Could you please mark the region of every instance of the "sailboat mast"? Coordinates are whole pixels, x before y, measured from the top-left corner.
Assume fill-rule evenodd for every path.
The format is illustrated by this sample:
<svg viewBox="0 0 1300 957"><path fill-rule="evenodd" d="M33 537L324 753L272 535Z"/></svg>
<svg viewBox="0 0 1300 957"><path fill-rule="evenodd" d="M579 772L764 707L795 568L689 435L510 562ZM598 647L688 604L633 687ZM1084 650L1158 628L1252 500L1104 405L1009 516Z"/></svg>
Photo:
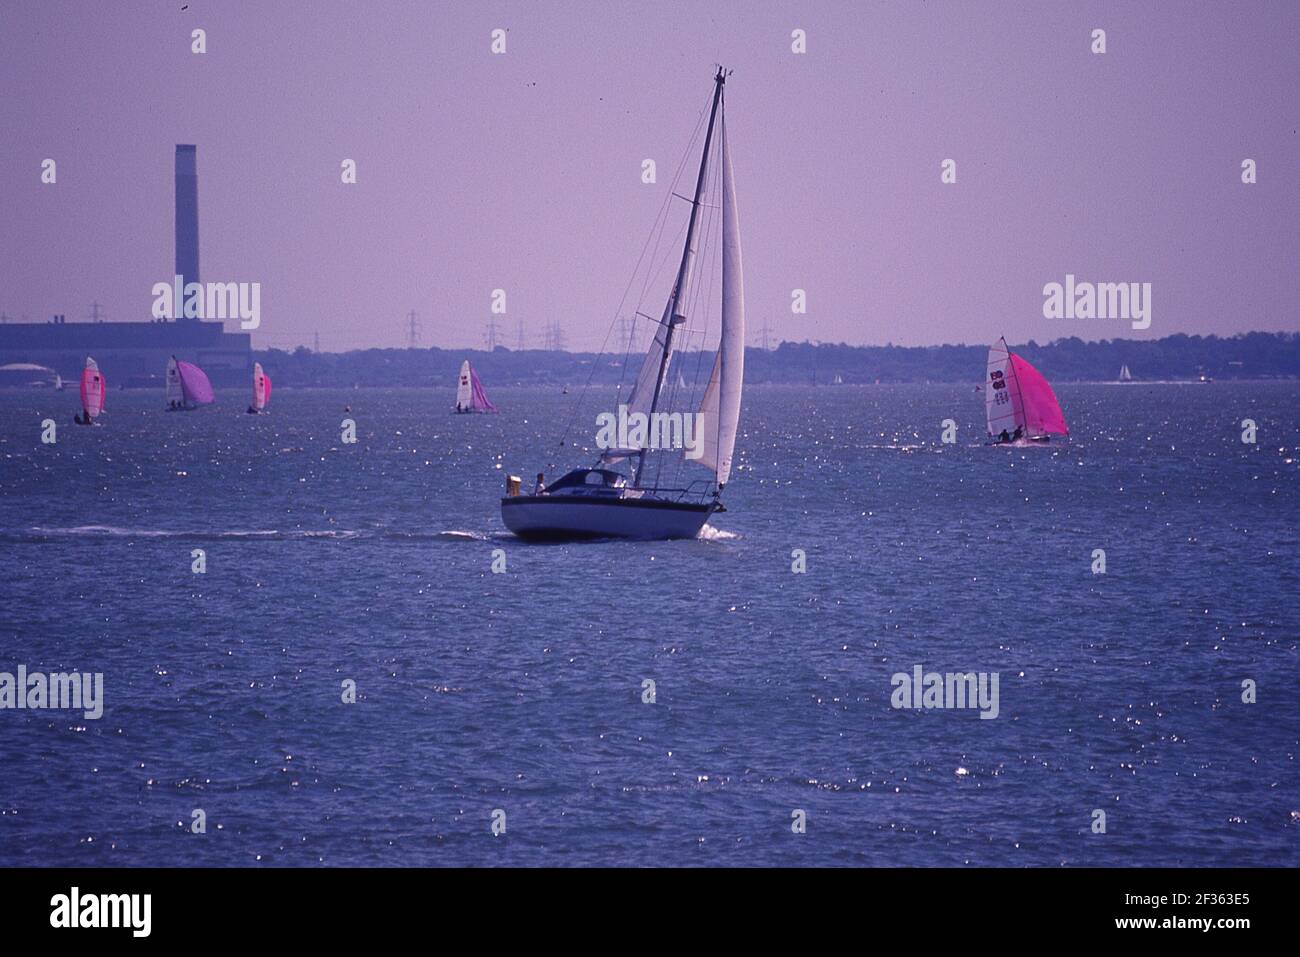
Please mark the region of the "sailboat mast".
<svg viewBox="0 0 1300 957"><path fill-rule="evenodd" d="M1015 404L1012 405L1013 421L1017 428L1023 430L1023 435L1028 438L1029 432L1028 416L1024 403L1024 397L1012 358L1012 354L1003 336L1001 342L1007 354L1007 368L1009 376L1015 383L1015 388L1020 407L1020 421L1014 420Z"/></svg>
<svg viewBox="0 0 1300 957"><path fill-rule="evenodd" d="M675 327L687 322L683 310L695 249L695 237L699 212L717 114L725 82L725 70L719 65L715 80L715 87L687 231L682 257L672 293L668 324L664 332L664 346L650 406L651 416L657 410L668 361L671 354L672 341ZM644 449L639 452L634 484L639 487L647 453Z"/></svg>

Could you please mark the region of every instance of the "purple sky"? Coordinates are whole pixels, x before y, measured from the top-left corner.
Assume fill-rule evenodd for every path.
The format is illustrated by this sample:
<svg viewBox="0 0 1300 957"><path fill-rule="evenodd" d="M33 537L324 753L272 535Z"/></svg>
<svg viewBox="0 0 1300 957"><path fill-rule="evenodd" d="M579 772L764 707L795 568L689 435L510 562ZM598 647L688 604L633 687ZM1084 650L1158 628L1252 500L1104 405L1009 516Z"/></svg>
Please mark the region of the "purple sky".
<svg viewBox="0 0 1300 957"><path fill-rule="evenodd" d="M84 318L93 299L115 320L149 318L151 285L172 275L172 163L175 143L198 144L203 279L262 283L262 323L254 347L309 345L317 331L324 350L403 344L405 313L418 311L425 345L482 347L493 288L507 289L504 342L513 347L520 318L534 347L547 321L562 320L570 349L598 348L710 89L714 61L735 69L726 97L743 237L750 330L769 320L777 339L913 344L1155 336L1300 329L1300 213L1297 189L1300 5L1292 1L1231 3L668 2L252 3L69 3L5 0L0 16L0 308L13 319ZM1118 320L1045 320L1041 287L1069 273L1086 280L1152 282L1153 324L1143 333ZM358 185L339 183L342 158L358 161ZM490 31L508 28L508 53L490 54ZM808 315L791 315L791 289L807 290ZM58 184L40 184L43 158L58 160ZM640 184L641 160L658 162L658 185ZM190 30L206 29L208 53L190 53ZM807 30L808 54L790 53L792 29ZM1242 159L1257 160L1259 183L1241 184ZM941 160L957 160L957 184L940 183ZM1091 54L1089 34L1106 29L1108 53Z"/></svg>

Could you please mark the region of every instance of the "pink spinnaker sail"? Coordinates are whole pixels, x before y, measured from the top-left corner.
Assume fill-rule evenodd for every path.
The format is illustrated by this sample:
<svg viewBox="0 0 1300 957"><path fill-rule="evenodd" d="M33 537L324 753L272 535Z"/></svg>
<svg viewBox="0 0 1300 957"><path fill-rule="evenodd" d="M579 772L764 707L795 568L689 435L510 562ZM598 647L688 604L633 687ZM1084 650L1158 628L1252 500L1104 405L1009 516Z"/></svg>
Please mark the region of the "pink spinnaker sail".
<svg viewBox="0 0 1300 957"><path fill-rule="evenodd" d="M1018 355L1010 353L1010 361L1014 377L1018 385L1023 409L1025 430L1030 437L1051 434L1069 435L1068 429L1059 403L1049 383L1032 365Z"/></svg>
<svg viewBox="0 0 1300 957"><path fill-rule="evenodd" d="M93 419L104 411L106 386L105 381L93 358L88 357L81 379L80 388L80 393L83 409L87 417Z"/></svg>
<svg viewBox="0 0 1300 957"><path fill-rule="evenodd" d="M476 371L471 369L472 390L471 407L474 411L494 413L498 411L487 397Z"/></svg>
<svg viewBox="0 0 1300 957"><path fill-rule="evenodd" d="M198 366L177 359L177 367L186 404L193 406L209 404L214 401L214 393L207 376Z"/></svg>
<svg viewBox="0 0 1300 957"><path fill-rule="evenodd" d="M253 408L258 411L263 410L269 400L271 389L271 381L265 374L260 364L255 362L253 380Z"/></svg>

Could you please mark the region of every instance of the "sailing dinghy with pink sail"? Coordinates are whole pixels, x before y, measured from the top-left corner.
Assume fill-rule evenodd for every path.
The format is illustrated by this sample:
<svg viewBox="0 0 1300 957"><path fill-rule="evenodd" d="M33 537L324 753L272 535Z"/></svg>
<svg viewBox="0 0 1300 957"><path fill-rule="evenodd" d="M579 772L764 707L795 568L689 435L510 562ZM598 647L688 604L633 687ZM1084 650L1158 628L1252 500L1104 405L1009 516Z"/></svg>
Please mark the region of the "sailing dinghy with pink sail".
<svg viewBox="0 0 1300 957"><path fill-rule="evenodd" d="M985 395L988 433L996 445L1023 441L1048 441L1051 434L1068 435L1068 429L1059 403L1049 383L1029 362L1009 350L1004 337L990 347Z"/></svg>
<svg viewBox="0 0 1300 957"><path fill-rule="evenodd" d="M250 414L258 414L264 410L271 394L271 378L265 374L260 363L255 363L253 373L253 401L247 411Z"/></svg>
<svg viewBox="0 0 1300 957"><path fill-rule="evenodd" d="M105 380L93 358L88 356L82 374L80 386L80 394L83 411L82 417L75 417L77 424L94 424L94 420L104 411L106 388Z"/></svg>
<svg viewBox="0 0 1300 957"><path fill-rule="evenodd" d="M472 368L468 360L464 360L459 374L457 395L454 411L458 413L494 413L498 411L487 397L477 373Z"/></svg>
<svg viewBox="0 0 1300 957"><path fill-rule="evenodd" d="M215 400L213 390L206 374L196 365L177 359L174 355L168 362L166 377L166 393L167 407L169 411L191 410L211 403Z"/></svg>

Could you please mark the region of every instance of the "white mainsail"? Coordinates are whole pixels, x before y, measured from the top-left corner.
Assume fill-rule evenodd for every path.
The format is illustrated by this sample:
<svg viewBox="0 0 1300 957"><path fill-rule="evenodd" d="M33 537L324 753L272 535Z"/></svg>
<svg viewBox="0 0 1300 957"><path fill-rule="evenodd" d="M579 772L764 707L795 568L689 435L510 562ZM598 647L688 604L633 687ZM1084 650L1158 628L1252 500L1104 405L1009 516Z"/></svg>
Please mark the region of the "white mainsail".
<svg viewBox="0 0 1300 957"><path fill-rule="evenodd" d="M1132 381L1132 376L1128 366L1125 363L1120 370L1119 381L1124 382Z"/></svg>
<svg viewBox="0 0 1300 957"><path fill-rule="evenodd" d="M176 357L172 356L168 361L165 378L166 401L169 407L173 405L182 405L184 398Z"/></svg>
<svg viewBox="0 0 1300 957"><path fill-rule="evenodd" d="M455 409L460 410L466 410L472 407L472 396L471 369L469 360L465 359L462 364L459 375Z"/></svg>
<svg viewBox="0 0 1300 957"><path fill-rule="evenodd" d="M699 410L703 419L702 456L698 461L716 473L719 488L725 485L729 477L738 425L743 384L745 328L742 255L731 159L724 113L721 132L722 156L722 332L714 367Z"/></svg>
<svg viewBox="0 0 1300 957"><path fill-rule="evenodd" d="M1017 427L1023 427L1024 419L1018 385L1011 367L1011 356L1004 337L991 346L988 355L987 375L985 385L987 427L989 436L997 436L1003 431L1013 433Z"/></svg>

